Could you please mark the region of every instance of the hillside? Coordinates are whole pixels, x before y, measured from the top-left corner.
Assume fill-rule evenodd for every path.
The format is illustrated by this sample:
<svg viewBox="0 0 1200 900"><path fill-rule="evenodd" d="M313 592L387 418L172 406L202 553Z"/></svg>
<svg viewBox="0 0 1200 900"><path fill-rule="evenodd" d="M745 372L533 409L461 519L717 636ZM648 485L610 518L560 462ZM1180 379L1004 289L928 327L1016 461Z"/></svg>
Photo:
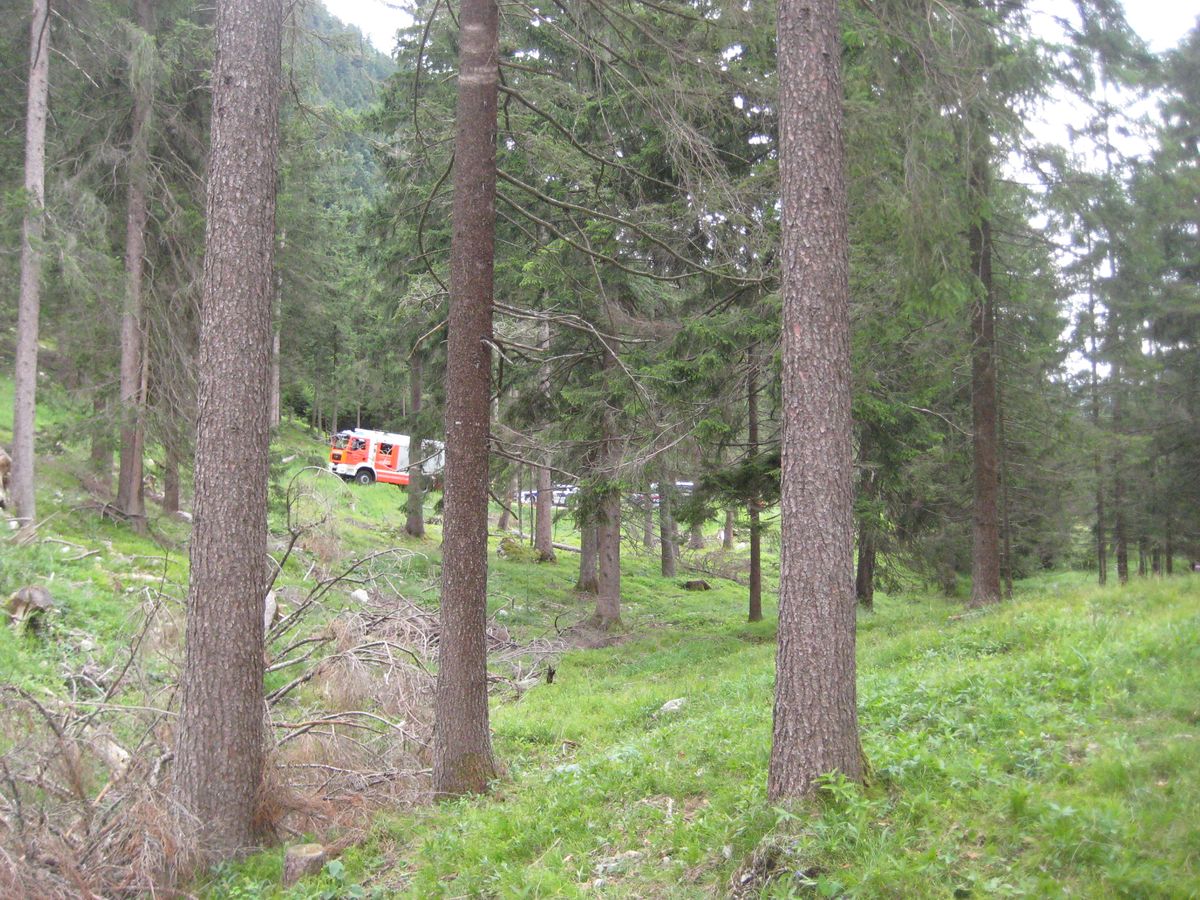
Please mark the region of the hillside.
<svg viewBox="0 0 1200 900"><path fill-rule="evenodd" d="M497 754L507 772L490 797L428 806L421 748L385 745L387 728L361 734L372 753L359 758L340 745L308 746L302 761L280 749L279 764L355 768L384 757L407 773L372 787L370 781L324 782L319 790L361 807L359 816L309 815L307 830L326 841L350 840L344 853L286 896L897 896L1197 896L1199 827L1200 580L1189 575L1097 590L1080 575L1060 573L1021 583L1014 601L982 614L919 591L884 597L859 622L860 711L871 780L864 788L832 780L816 809L774 809L765 798L774 658L773 607L762 625L745 625L743 587L709 575L713 591L688 592L630 544L624 561L623 630L607 640L578 625L590 614L590 599L573 594L574 556L546 565L494 557L489 592L495 644L493 718ZM93 477L79 474L86 447L61 440L41 462L40 499L49 515L30 544L5 543L0 559L0 592L42 583L58 605L37 635L0 628L0 681L59 714L69 730L72 709L95 713L118 744L155 759L166 741L133 743L145 708L170 708L186 581L186 522L153 516L148 539L106 519ZM346 624L380 606L429 611L436 595L437 541L401 538L401 493L384 485L354 489L337 483L293 503L293 524L318 509L286 562L279 589L294 598L359 558L395 547L395 563L330 587L299 637L333 637L317 654L335 662L355 643ZM377 678L400 669L360 669L321 667L274 710L277 726L369 708L421 736L428 725L418 678L403 714L381 702ZM329 483L303 467L321 461L324 448L303 430L289 425L274 451L276 558L286 551L286 487L306 481ZM280 848L224 870L200 891L211 897L279 897ZM33 739L16 731L18 702L6 713L2 758L15 767ZM92 759L82 791L103 811L104 763ZM690 564L736 572L736 556L698 550ZM268 675L269 691L286 685L295 667ZM569 521L558 521L558 540L573 542ZM132 643L146 646L124 677Z"/></svg>

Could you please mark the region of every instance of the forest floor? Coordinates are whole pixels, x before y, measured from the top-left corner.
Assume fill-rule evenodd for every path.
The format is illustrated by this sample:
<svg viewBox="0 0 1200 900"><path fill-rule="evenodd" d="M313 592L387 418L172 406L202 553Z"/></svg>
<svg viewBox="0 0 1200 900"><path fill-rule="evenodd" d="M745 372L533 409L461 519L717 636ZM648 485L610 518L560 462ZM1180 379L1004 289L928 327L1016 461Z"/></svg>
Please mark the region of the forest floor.
<svg viewBox="0 0 1200 900"><path fill-rule="evenodd" d="M1078 573L1053 573L1018 583L1014 599L993 610L966 612L962 604L914 588L878 597L875 611L859 614L859 704L863 745L872 773L864 787L831 778L817 803L787 808L768 803L765 790L771 724L775 608L768 602L765 623L745 623L744 549L689 551L680 578L666 580L632 528L623 561L622 628L605 641L577 626L592 612L590 599L573 593L578 557L563 551L554 565L492 556L488 611L495 654L492 726L502 776L489 796L430 805L422 792L428 707L382 696L378 683L398 676L418 694L429 691L422 660L403 670L369 655L383 608L410 610L389 625L388 646L420 649L437 592L438 528L420 542L403 535L403 492L386 486L352 487L316 474L325 449L301 429L289 427L273 451L272 551L284 558L290 524L297 537L277 583L285 617L327 583L300 629L276 637L274 658L288 664L268 676L268 691L285 689L308 664L281 644L322 636L311 679L295 687L274 711L285 730L308 717L371 708L413 733L402 748L382 748L382 732L353 733L364 757L345 762L347 770L385 761L410 780L356 777L336 783L341 803L363 806L348 847L328 827L311 832L341 849L322 871L286 892L279 886L282 846L220 870L196 892L209 897L738 897L1200 896L1200 576L1148 579L1100 590ZM79 468L87 453L71 430L71 416L51 408L39 425L46 453L39 461L39 527L36 541L18 545L0 535L0 597L30 583L47 587L57 607L34 636L0 627L0 688L37 699L70 726L70 709L112 714L106 731L125 747L170 728L120 716L170 707L185 592L187 522L151 513L147 537L103 516L103 485ZM115 802L121 782L96 763L78 788L90 810ZM306 758L279 754L280 766L334 767L329 744L311 744ZM25 736L0 729L0 758L29 759ZM556 522L558 541L578 543L568 518ZM713 590L685 591L691 572L701 573ZM364 557L369 561L342 580L330 580Z"/></svg>

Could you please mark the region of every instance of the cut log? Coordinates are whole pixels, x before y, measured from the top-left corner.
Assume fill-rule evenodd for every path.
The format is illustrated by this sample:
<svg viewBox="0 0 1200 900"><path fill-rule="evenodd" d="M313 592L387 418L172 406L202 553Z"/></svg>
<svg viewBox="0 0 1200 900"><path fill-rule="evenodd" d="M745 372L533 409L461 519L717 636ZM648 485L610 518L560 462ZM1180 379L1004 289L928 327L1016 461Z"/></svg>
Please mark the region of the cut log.
<svg viewBox="0 0 1200 900"><path fill-rule="evenodd" d="M290 887L303 878L321 871L329 857L325 847L316 843L310 843L289 847L286 852L283 866L282 881L283 887Z"/></svg>

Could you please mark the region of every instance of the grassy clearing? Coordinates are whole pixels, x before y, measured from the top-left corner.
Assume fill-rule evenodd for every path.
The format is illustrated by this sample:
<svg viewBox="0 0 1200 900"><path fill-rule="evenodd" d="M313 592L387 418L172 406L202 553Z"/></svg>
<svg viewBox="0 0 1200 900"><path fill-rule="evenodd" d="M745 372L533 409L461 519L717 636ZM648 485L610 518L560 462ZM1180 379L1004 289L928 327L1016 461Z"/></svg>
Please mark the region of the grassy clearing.
<svg viewBox="0 0 1200 900"><path fill-rule="evenodd" d="M493 707L496 748L508 771L493 795L383 818L371 839L290 896L713 896L963 897L972 896L1194 897L1200 893L1200 645L1200 580L1185 577L1099 591L1071 575L1026 582L1016 600L995 611L964 615L960 606L925 597L886 598L860 622L860 700L864 747L874 771L866 788L832 780L815 808L775 809L765 799L774 650L772 627L743 625L736 594L676 597L637 588L626 604L639 625L632 639L611 648L573 652L562 661L555 682ZM267 854L246 867L230 870L210 888L210 896L276 896L278 854ZM687 698L679 712L659 712L666 700Z"/></svg>
<svg viewBox="0 0 1200 900"><path fill-rule="evenodd" d="M1184 576L1098 590L1079 575L1053 575L1023 583L1014 601L992 611L964 614L961 604L918 594L881 597L859 624L859 692L864 748L873 770L865 788L831 780L820 803L806 808L774 808L765 798L774 662L773 607L762 625L744 624L745 588L711 577L714 590L697 594L659 576L655 558L631 551L624 560L623 635L615 646L567 653L554 681L493 702L496 751L506 770L493 795L383 816L370 836L288 897L415 896L665 897L746 896L962 897L967 896L1200 897L1200 578ZM41 637L29 639L0 628L0 679L47 697L69 692L69 674L88 661L102 669L116 661L152 595L178 606L186 592L186 524L152 515L153 540L97 516L74 462L86 449L69 441L39 461L39 500L47 542L2 547L0 596L28 582L48 585L60 606ZM384 486L352 487L303 469L323 461L324 448L302 429L290 426L275 444L273 474L279 489L271 517L278 555L287 524L280 498L294 476L309 487L299 511L313 519L335 514L302 540L279 584L304 590L316 571L391 545L406 553L394 583L401 593L433 606L440 563L436 525L422 542L402 534L404 492ZM534 565L493 556L488 610L520 638L538 637L587 618L592 604L571 592L578 558L562 552L557 565ZM280 897L278 849L221 871L202 891L210 897ZM575 543L570 522L559 521L557 539ZM714 556L691 560L711 570L727 560ZM348 588L330 602L328 616L347 602ZM682 698L682 708L663 713L663 703Z"/></svg>

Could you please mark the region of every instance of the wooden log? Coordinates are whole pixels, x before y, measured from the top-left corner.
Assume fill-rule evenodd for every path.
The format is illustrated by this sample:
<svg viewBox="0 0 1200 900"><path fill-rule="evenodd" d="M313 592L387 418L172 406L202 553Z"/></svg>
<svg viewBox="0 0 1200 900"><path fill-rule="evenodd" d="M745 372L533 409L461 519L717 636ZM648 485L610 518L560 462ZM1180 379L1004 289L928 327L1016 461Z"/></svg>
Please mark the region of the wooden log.
<svg viewBox="0 0 1200 900"><path fill-rule="evenodd" d="M315 842L289 847L286 852L283 866L282 881L283 887L290 887L303 878L321 871L329 857L325 847Z"/></svg>

